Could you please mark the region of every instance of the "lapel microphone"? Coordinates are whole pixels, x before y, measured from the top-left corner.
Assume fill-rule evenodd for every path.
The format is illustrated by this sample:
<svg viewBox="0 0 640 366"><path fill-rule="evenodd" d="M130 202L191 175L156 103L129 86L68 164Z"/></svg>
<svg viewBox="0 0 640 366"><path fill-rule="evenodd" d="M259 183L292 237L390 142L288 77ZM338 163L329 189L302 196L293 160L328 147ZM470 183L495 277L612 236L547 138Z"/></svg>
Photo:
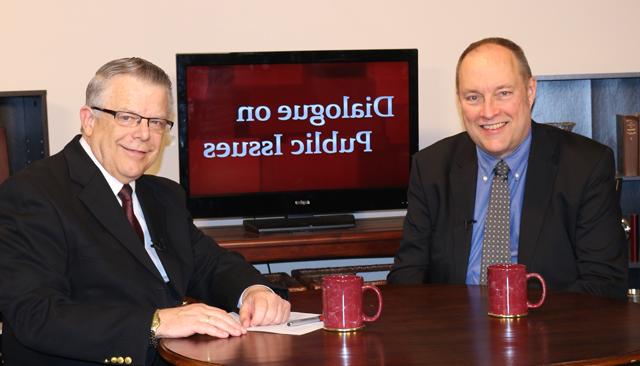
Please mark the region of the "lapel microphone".
<svg viewBox="0 0 640 366"><path fill-rule="evenodd" d="M464 221L465 230L469 230L472 226L472 225L476 223L476 220L472 219L468 219Z"/></svg>
<svg viewBox="0 0 640 366"><path fill-rule="evenodd" d="M165 251L166 249L166 247L165 242L163 238L160 238L160 239L150 245L157 251Z"/></svg>

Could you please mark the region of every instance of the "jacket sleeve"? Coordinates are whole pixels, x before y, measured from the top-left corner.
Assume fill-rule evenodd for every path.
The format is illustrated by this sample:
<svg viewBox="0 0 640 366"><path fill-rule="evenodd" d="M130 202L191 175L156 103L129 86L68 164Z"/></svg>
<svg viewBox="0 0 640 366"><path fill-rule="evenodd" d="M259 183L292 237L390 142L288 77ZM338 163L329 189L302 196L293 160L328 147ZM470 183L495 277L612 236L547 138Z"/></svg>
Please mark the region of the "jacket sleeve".
<svg viewBox="0 0 640 366"><path fill-rule="evenodd" d="M73 249L67 245L71 232L67 232L57 211L44 193L26 180L9 179L0 188L0 270L0 311L18 341L23 345L39 352L56 356L102 363L110 357L129 357L135 365L144 363L148 346L149 328L154 309L137 306L129 306L123 301L106 301L99 303L84 300L82 296L77 296L67 276L70 269L68 259Z"/></svg>
<svg viewBox="0 0 640 366"><path fill-rule="evenodd" d="M569 290L583 292L612 297L625 298L628 285L628 257L624 235L621 225L621 214L618 196L615 190L613 153L609 149L605 149L594 169L582 193L575 228L575 253L578 270L578 280L570 286Z"/></svg>
<svg viewBox="0 0 640 366"><path fill-rule="evenodd" d="M213 306L222 308L228 311L236 310L242 293L247 287L257 284L268 286L284 299L288 298L287 289L270 282L239 254L222 248L211 238L207 236L191 223L191 235L194 253L194 273L190 280L187 295L204 301Z"/></svg>
<svg viewBox="0 0 640 366"><path fill-rule="evenodd" d="M416 157L413 158L408 193L408 208L403 227L403 238L394 259L394 263L387 279L390 284L417 284L425 282L428 271L429 248L432 237L432 218L419 165Z"/></svg>
<svg viewBox="0 0 640 366"><path fill-rule="evenodd" d="M238 253L223 248L194 225L192 218L185 204L186 200L184 190L174 182L167 182L169 191L165 192L166 201L171 197L170 202L166 202L165 210L168 217L167 221L173 223L178 221L184 223L175 231L184 232L190 243L190 256L187 260L191 269L187 276L186 295L214 306L230 311L236 311L242 292L251 285L260 284L270 287L282 297L286 299L288 295L287 289L271 283Z"/></svg>

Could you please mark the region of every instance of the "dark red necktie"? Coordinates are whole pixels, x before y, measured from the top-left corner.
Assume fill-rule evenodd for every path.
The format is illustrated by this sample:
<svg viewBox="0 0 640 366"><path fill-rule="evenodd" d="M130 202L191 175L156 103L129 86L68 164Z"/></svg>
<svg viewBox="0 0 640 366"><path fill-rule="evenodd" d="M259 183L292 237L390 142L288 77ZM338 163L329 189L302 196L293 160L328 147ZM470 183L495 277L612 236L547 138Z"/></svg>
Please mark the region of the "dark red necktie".
<svg viewBox="0 0 640 366"><path fill-rule="evenodd" d="M125 184L117 195L122 200L122 204L124 212L129 222L136 233L142 242L144 243L144 237L143 232L139 223L137 219L134 214L132 198L132 189L129 184Z"/></svg>

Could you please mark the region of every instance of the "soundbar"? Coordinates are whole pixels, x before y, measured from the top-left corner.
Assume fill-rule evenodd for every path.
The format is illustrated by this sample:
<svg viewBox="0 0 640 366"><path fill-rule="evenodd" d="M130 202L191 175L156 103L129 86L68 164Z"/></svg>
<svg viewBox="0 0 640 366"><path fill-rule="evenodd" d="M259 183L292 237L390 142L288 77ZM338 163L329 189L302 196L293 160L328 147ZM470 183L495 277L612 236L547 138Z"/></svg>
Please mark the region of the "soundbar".
<svg viewBox="0 0 640 366"><path fill-rule="evenodd" d="M340 215L327 215L317 216L295 217L276 218L264 219L248 219L243 221L244 228L248 231L258 233L281 232L304 231L324 230L328 229L349 228L355 226L355 220L354 215L346 214Z"/></svg>

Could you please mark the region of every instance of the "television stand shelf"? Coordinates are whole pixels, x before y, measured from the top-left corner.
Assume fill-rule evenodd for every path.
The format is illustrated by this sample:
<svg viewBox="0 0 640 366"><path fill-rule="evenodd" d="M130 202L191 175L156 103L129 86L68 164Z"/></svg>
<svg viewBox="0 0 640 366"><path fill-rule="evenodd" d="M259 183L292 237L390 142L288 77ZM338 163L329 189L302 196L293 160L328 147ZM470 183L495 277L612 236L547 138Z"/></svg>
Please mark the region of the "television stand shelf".
<svg viewBox="0 0 640 366"><path fill-rule="evenodd" d="M202 227L202 231L213 238L224 248L235 251L241 254L250 262L257 263L319 259L366 257L389 257L395 254L399 246L402 235L402 227L403 217L360 219L356 220L356 224L354 228L304 232L286 232L259 234L246 231L240 226Z"/></svg>

